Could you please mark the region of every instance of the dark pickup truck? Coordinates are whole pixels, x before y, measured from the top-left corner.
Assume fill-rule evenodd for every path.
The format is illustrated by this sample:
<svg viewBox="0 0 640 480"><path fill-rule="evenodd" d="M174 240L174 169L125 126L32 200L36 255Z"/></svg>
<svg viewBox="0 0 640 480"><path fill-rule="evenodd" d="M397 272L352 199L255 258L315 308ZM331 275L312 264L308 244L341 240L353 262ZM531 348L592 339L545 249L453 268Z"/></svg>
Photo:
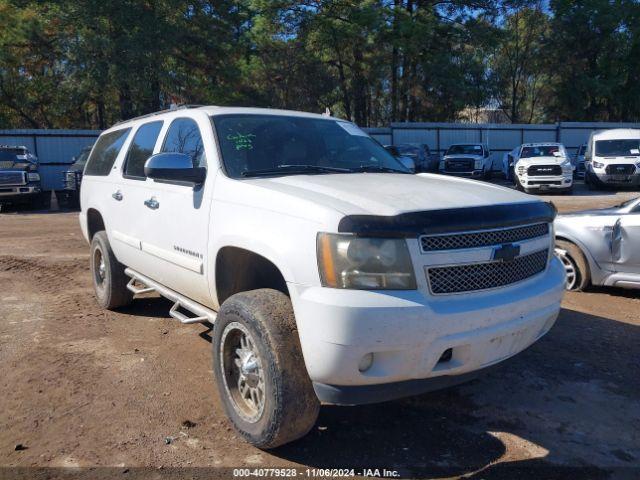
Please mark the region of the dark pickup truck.
<svg viewBox="0 0 640 480"><path fill-rule="evenodd" d="M38 160L25 146L0 145L0 204L27 204L37 209L49 208L50 202L50 192L42 192Z"/></svg>

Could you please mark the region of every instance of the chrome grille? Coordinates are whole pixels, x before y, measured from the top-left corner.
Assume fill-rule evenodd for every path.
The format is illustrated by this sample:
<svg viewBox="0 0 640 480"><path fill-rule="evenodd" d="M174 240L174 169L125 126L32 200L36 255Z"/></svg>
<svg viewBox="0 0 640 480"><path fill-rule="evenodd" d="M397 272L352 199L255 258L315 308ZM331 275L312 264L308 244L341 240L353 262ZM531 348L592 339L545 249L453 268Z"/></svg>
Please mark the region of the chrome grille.
<svg viewBox="0 0 640 480"><path fill-rule="evenodd" d="M504 286L522 281L544 271L548 260L549 251L547 249L519 257L510 262L494 261L482 263L427 268L430 289L433 294L448 294L484 290Z"/></svg>
<svg viewBox="0 0 640 480"><path fill-rule="evenodd" d="M540 223L526 226L504 229L442 235L424 236L420 236L420 244L423 252L483 247L527 240L544 236L549 233L549 225L546 223Z"/></svg>
<svg viewBox="0 0 640 480"><path fill-rule="evenodd" d="M0 185L22 185L26 184L24 172L0 172Z"/></svg>
<svg viewBox="0 0 640 480"><path fill-rule="evenodd" d="M466 171L473 170L474 166L474 160L465 158L451 158L446 161L446 167L447 171Z"/></svg>

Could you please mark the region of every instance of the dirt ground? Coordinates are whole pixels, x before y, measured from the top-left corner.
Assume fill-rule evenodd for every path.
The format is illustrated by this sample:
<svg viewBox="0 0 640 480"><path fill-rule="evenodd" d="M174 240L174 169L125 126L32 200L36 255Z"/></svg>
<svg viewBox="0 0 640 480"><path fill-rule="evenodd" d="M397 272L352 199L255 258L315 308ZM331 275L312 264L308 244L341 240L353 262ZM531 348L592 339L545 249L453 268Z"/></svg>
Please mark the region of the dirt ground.
<svg viewBox="0 0 640 480"><path fill-rule="evenodd" d="M202 325L180 325L168 317L169 302L157 297L137 299L131 307L115 313L100 310L93 299L88 266L88 248L80 233L76 212L39 214L22 212L0 214L0 467L0 478L58 477L70 472L83 472L94 478L143 472L170 476L231 475L230 471L199 467L297 467L299 473L314 468L384 468L412 477L545 478L640 478L640 292L606 289L567 295L557 325L541 341L480 379L457 388L379 405L356 407L323 407L315 429L303 440L267 453L249 446L236 435L224 415L211 378L210 329ZM630 193L592 194L581 188L574 196L550 196L561 211L610 206L634 195ZM18 470L5 467L118 467L92 470Z"/></svg>

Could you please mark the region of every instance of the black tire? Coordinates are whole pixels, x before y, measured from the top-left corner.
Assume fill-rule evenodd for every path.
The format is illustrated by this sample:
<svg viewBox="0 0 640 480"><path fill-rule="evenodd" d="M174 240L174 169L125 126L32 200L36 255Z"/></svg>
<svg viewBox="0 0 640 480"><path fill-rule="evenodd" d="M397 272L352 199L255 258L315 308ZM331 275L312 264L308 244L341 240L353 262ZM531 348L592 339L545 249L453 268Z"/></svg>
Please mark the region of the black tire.
<svg viewBox="0 0 640 480"><path fill-rule="evenodd" d="M562 251L558 253L567 273L567 280L566 289L570 291L582 291L588 288L590 284L590 271L588 263L584 255L578 246L573 243L563 240L556 240L556 247ZM572 281L569 273L571 268L575 271L575 277Z"/></svg>
<svg viewBox="0 0 640 480"><path fill-rule="evenodd" d="M308 376L302 354L293 310L289 298L281 292L270 289L259 289L236 294L227 299L222 305L215 323L212 345L214 373L218 391L226 413L237 431L251 444L262 449L274 448L300 438L307 434L316 422L320 405Z"/></svg>
<svg viewBox="0 0 640 480"><path fill-rule="evenodd" d="M604 183L600 181L597 177L589 172L587 172L585 176L585 182L587 186L588 190L593 191L606 189Z"/></svg>
<svg viewBox="0 0 640 480"><path fill-rule="evenodd" d="M48 211L51 207L51 191L41 192L35 196L33 201L31 205L34 210L44 210Z"/></svg>
<svg viewBox="0 0 640 480"><path fill-rule="evenodd" d="M492 172L491 170L487 171L487 170L483 168L483 175L482 175L484 180L487 181L491 180L492 176Z"/></svg>
<svg viewBox="0 0 640 480"><path fill-rule="evenodd" d="M133 298L133 293L126 286L130 279L124 274L125 266L118 262L111 248L105 231L99 231L93 237L91 244L91 248L90 265L95 294L98 304L102 307L109 310L125 306L130 304Z"/></svg>
<svg viewBox="0 0 640 480"><path fill-rule="evenodd" d="M561 193L563 195L569 195L573 194L573 186L571 187L569 187L562 190Z"/></svg>

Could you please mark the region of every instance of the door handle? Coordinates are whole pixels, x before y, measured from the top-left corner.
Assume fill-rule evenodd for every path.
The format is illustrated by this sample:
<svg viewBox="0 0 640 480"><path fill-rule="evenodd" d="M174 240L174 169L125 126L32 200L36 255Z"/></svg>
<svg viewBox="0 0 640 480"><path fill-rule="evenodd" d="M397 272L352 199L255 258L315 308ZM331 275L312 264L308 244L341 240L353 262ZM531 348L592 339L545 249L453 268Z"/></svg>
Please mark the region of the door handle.
<svg viewBox="0 0 640 480"><path fill-rule="evenodd" d="M155 197L151 197L150 199L144 201L144 205L153 210L158 209L159 207L159 203Z"/></svg>
<svg viewBox="0 0 640 480"><path fill-rule="evenodd" d="M113 198L118 201L121 201L123 198L123 196L120 190L118 190L112 194L112 198Z"/></svg>

